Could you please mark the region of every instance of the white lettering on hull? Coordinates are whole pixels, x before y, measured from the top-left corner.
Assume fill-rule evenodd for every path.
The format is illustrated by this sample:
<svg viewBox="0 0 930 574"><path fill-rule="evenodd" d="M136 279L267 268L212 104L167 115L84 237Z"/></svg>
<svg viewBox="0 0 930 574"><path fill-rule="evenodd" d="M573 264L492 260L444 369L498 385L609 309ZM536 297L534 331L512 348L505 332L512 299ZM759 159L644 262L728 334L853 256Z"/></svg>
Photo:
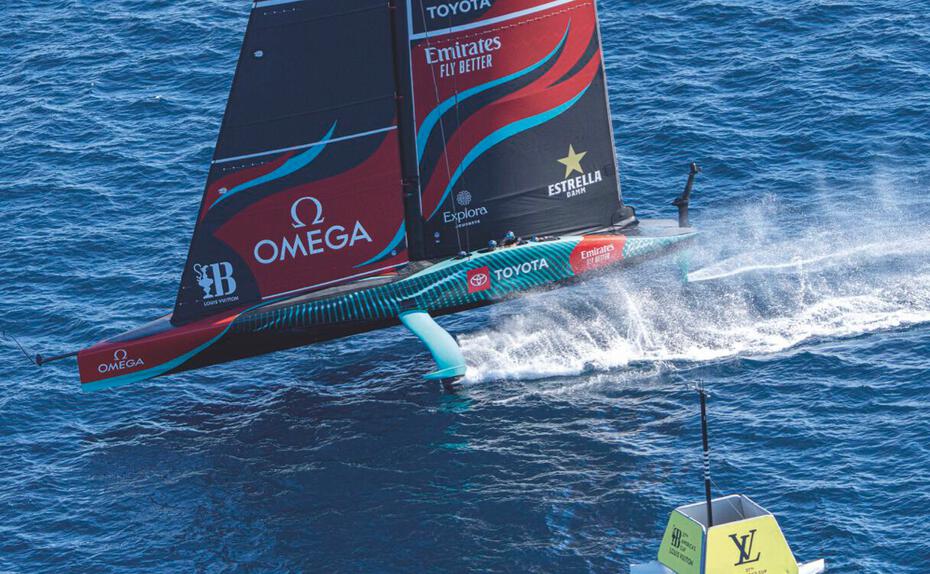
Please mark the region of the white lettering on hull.
<svg viewBox="0 0 930 574"><path fill-rule="evenodd" d="M544 258L538 259L494 270L495 275L497 280L511 279L523 275L537 272L549 268L549 262Z"/></svg>
<svg viewBox="0 0 930 574"><path fill-rule="evenodd" d="M145 366L144 360L140 358L133 358L129 357L128 352L124 349L119 349L114 354L113 361L109 363L103 363L98 366L98 372L102 374L108 374L138 367Z"/></svg>

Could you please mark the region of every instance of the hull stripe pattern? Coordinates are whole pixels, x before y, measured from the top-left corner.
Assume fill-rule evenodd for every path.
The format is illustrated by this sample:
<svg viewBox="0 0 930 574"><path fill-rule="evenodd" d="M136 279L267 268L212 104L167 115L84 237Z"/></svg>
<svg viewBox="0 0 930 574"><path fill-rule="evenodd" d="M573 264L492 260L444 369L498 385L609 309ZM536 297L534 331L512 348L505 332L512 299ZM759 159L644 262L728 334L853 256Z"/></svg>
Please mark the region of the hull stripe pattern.
<svg viewBox="0 0 930 574"><path fill-rule="evenodd" d="M437 315L499 301L519 293L569 280L588 272L626 262L632 263L664 252L675 245L693 238L695 233L662 237L628 237L621 235L575 236L473 254L468 258L447 260L405 278L389 283L313 300L286 304L284 300L269 301L231 313L225 318L193 330L183 327L137 339L103 343L83 352L79 359L84 390L96 390L127 384L213 362L222 362L274 349L228 351L227 340L252 341L259 349L266 336L283 341L312 332L320 335L319 341L338 336L326 334L344 332L348 326L358 332L383 327L397 321L401 312L414 308ZM97 368L115 353L140 359L140 367L112 373ZM199 358L209 350L209 361Z"/></svg>

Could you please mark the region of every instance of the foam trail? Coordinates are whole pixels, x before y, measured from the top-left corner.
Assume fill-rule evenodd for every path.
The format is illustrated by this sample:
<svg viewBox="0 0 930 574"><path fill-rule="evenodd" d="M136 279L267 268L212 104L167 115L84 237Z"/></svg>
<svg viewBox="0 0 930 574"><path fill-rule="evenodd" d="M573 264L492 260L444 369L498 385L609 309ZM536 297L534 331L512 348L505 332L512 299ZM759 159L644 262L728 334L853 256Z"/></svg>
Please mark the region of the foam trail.
<svg viewBox="0 0 930 574"><path fill-rule="evenodd" d="M832 262L840 265L844 260L857 255L872 254L879 256L903 255L910 252L906 245L885 242L865 245L830 253L804 258L797 256L788 261L768 263L747 263L745 256L736 257L688 274L688 282L697 282L719 280L754 272L763 271L795 270L805 267Z"/></svg>
<svg viewBox="0 0 930 574"><path fill-rule="evenodd" d="M681 285L670 262L657 263L630 273L619 273L574 288L559 290L524 299L518 316L502 316L508 310L495 311L489 328L460 337L469 365L468 381L540 379L623 369L631 365L713 361L740 356L761 356L782 352L817 340L841 338L930 322L930 231L922 218L900 219L899 213L917 213L921 210L893 209L893 225L862 226L862 221L851 222L839 217L790 232L771 223L776 218L757 205L727 221L754 222L743 229L709 230L693 256L707 266L691 274L692 284ZM873 214L879 223L890 223L878 214Z"/></svg>

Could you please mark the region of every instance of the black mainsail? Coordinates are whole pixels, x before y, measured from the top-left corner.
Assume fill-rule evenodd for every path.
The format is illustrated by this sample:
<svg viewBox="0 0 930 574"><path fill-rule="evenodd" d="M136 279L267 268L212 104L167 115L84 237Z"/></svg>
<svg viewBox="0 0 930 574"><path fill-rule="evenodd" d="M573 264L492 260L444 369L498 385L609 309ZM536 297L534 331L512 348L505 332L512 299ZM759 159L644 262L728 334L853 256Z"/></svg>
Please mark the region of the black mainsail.
<svg viewBox="0 0 930 574"><path fill-rule="evenodd" d="M264 0L254 3L172 319L177 325L237 307L388 271L407 262L402 187L390 5L383 0L295 1Z"/></svg>
<svg viewBox="0 0 930 574"><path fill-rule="evenodd" d="M607 227L626 217L620 194L595 5L594 0L468 0L406 0L409 50L422 234L410 242L422 244L427 257L439 257L479 248L511 231L523 236L555 234Z"/></svg>

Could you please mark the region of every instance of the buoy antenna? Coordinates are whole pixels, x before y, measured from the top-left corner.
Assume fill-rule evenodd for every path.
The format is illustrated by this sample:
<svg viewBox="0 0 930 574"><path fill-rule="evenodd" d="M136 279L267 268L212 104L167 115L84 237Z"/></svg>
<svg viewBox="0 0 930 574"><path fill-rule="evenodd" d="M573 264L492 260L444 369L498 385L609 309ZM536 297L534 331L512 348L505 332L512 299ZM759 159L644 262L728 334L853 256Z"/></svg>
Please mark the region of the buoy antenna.
<svg viewBox="0 0 930 574"><path fill-rule="evenodd" d="M703 451L703 468L707 513L707 528L713 527L712 499L710 465L710 454L708 433L707 402L708 395L702 383L696 388L700 398Z"/></svg>

